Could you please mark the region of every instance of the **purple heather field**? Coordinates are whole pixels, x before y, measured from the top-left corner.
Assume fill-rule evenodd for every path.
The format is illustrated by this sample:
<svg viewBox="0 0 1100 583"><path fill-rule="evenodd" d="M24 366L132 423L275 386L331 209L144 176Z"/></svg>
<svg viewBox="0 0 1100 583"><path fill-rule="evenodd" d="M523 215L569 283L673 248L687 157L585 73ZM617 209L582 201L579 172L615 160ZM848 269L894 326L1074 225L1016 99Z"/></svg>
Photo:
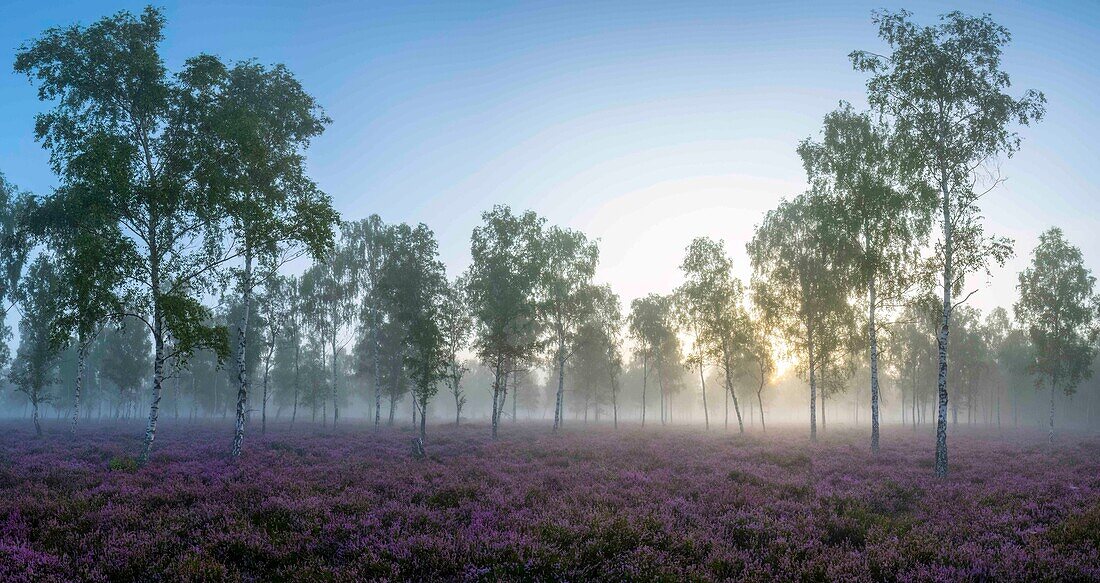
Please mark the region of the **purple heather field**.
<svg viewBox="0 0 1100 583"><path fill-rule="evenodd" d="M426 460L412 458L409 431L348 425L336 431L277 426L264 438L254 432L240 461L229 459L227 427L164 424L150 465L135 470L128 456L139 449L141 428L87 425L71 438L58 425L38 440L27 426L8 423L0 437L0 581L296 580L315 581L407 580L674 581L744 580L883 581L1100 580L1100 437L1065 434L1052 449L1040 433L955 431L951 441L952 472L946 480L932 476L932 435L898 427L885 431L883 452L872 457L863 432L836 429L812 447L802 431L782 428L741 437L720 430L572 428L553 436L545 426L504 427L499 441L490 440L486 426L430 427Z"/></svg>

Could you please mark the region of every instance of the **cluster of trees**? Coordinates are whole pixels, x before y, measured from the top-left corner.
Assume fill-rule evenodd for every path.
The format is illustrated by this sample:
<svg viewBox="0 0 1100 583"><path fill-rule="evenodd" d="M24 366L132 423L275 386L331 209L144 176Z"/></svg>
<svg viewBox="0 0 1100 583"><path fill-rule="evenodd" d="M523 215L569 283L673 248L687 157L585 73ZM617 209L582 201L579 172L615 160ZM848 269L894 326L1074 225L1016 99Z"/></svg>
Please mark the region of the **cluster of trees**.
<svg viewBox="0 0 1100 583"><path fill-rule="evenodd" d="M1012 127L1042 118L1044 97L1035 91L1013 98L999 59L1010 35L988 18L949 13L933 26L917 26L906 12L874 15L889 54L853 51L852 64L869 75L867 113L845 103L825 117L821 133L798 144L810 188L766 214L746 248L753 275L747 286L733 275L733 262L721 240L697 237L684 252L682 284L670 293L633 299L627 313L611 287L594 282L599 246L583 234L499 205L486 212L471 236L471 265L461 276L449 279L428 226L384 223L379 216L343 222L305 171L304 153L330 120L286 68L198 55L170 74L159 55L164 16L150 7L137 16L124 11L90 25L50 29L19 49L14 69L28 76L51 108L37 117L36 130L61 184L51 195L36 197L0 180L0 302L21 312L17 354L0 349L0 364L33 411L36 428L40 403L63 397L76 425L86 399L120 417L135 416L139 401L150 407L140 460L146 461L154 441L167 380L176 416L185 395L190 415L234 414L232 453L239 456L254 409L266 431L269 402L295 422L302 407L336 425L352 394L361 398L377 427L386 401L391 424L397 403L410 395L413 422L424 436L430 405L443 388L461 422L471 370L478 369L489 389L490 429L496 438L511 394L514 420L520 388L545 374L557 432L567 413L609 412L617 428L625 377L640 374L641 424L656 397L662 425L672 420L672 397L683 392L697 373L705 427L711 424L707 382L722 387L727 427L731 402L739 432L758 411L764 429L764 391L776 381L777 359L786 359L809 384L810 437L815 441L827 398L865 380L871 415L870 448L878 450L884 379L894 383L904 420L923 424L927 406L936 408L936 472L947 472L948 381L968 415L1000 419L1000 397L1010 395L1017 419L1019 379L1032 379L1050 391L1050 432L1053 440L1056 391L1070 395L1091 373L1097 338L1097 295L1080 253L1057 228L1043 233L1031 267L1021 274L1013 318L1002 308L983 318L965 303L976 289L969 280L1009 258L1013 242L984 232L978 201L1000 182L985 170L1021 144ZM284 275L286 263L305 254L313 263L300 275Z"/></svg>

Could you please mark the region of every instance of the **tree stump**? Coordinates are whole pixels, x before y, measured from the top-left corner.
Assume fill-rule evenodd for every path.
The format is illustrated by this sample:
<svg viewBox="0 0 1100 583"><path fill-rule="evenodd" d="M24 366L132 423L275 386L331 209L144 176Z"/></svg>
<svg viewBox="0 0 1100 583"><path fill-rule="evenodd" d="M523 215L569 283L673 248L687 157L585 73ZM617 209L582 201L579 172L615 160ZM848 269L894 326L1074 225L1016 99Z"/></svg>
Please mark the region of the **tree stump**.
<svg viewBox="0 0 1100 583"><path fill-rule="evenodd" d="M422 459L426 458L426 455L424 447L423 440L420 436L411 440L412 452L412 456L416 459Z"/></svg>

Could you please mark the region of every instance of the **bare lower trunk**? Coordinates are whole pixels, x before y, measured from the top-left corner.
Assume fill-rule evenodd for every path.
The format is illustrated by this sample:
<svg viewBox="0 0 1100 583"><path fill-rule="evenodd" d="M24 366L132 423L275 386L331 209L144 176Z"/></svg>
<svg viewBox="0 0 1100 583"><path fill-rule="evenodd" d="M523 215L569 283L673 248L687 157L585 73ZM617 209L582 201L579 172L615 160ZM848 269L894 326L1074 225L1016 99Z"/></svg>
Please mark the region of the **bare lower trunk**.
<svg viewBox="0 0 1100 583"><path fill-rule="evenodd" d="M555 409L555 416L553 430L555 433L559 429L563 421L562 417L564 412L563 407L564 381L564 372L565 362L564 345L559 343L557 358L558 370L558 385L556 394Z"/></svg>
<svg viewBox="0 0 1100 583"><path fill-rule="evenodd" d="M300 377L299 373L300 339L301 338L295 337L296 344L295 349L293 403L291 424L292 426L296 418L299 401L299 385Z"/></svg>
<svg viewBox="0 0 1100 583"><path fill-rule="evenodd" d="M643 355L643 382L642 401L641 424L644 429L646 418L646 403L647 391L648 369L648 354L644 352Z"/></svg>
<svg viewBox="0 0 1100 583"><path fill-rule="evenodd" d="M808 343L809 371L810 397L810 436L811 442L817 442L817 430L816 407L817 391L815 371L816 367L812 332L808 332Z"/></svg>
<svg viewBox="0 0 1100 583"><path fill-rule="evenodd" d="M40 422L39 405L37 396L36 398L31 399L32 403L32 419L36 432L36 436L41 437L43 434Z"/></svg>
<svg viewBox="0 0 1100 583"><path fill-rule="evenodd" d="M1054 422L1055 410L1055 382L1053 378L1051 382L1050 395L1049 422L1048 442L1053 443L1055 438Z"/></svg>
<svg viewBox="0 0 1100 583"><path fill-rule="evenodd" d="M251 276L252 258L250 253L246 251L242 287L242 315L238 324L237 358L238 388L237 396L235 426L231 452L231 457L239 457L242 449L246 419L249 383L246 356L251 298Z"/></svg>
<svg viewBox="0 0 1100 583"><path fill-rule="evenodd" d="M703 366L702 361L700 361L699 368L699 372L701 384L704 411L705 425L705 429L709 431L709 411L707 404Z"/></svg>
<svg viewBox="0 0 1100 583"><path fill-rule="evenodd" d="M164 366L166 358L162 330L159 315L159 310L155 309L158 314L154 318L154 369L152 395L150 406L150 412L143 442L143 446L139 458L139 464L143 465L148 462L155 438L162 392Z"/></svg>
<svg viewBox="0 0 1100 583"><path fill-rule="evenodd" d="M337 386L338 375L337 352L338 351L337 344L335 318L333 320L333 333L331 346L332 352L332 387L333 409L333 426L335 427L339 419L338 387Z"/></svg>
<svg viewBox="0 0 1100 583"><path fill-rule="evenodd" d="M77 373L75 381L73 414L70 432L75 433L79 418L83 383L86 361L88 342L87 340L81 340L78 350L78 362Z"/></svg>
<svg viewBox="0 0 1100 583"><path fill-rule="evenodd" d="M872 426L871 439L871 446L872 452L877 453L879 449L880 430L879 403L880 397L879 393L877 333L875 316L876 312L876 294L874 277L872 275L869 285L869 321L868 325L870 360L871 421Z"/></svg>
<svg viewBox="0 0 1100 583"><path fill-rule="evenodd" d="M501 399L502 365L498 360L494 373L493 398L492 405L491 428L491 435L494 440L498 435L499 409L499 400ZM557 420L555 420L555 428L557 424Z"/></svg>
<svg viewBox="0 0 1100 583"><path fill-rule="evenodd" d="M263 381L263 391L261 411L261 433L265 435L266 433L266 410L268 399L268 386L270 365L269 362L265 366Z"/></svg>
<svg viewBox="0 0 1100 583"><path fill-rule="evenodd" d="M947 351L950 319L952 308L953 266L953 237L951 219L949 191L946 179L942 179L941 188L944 237L944 250L943 295L941 328L937 339L939 368L937 380L938 402L936 434L935 473L940 476L946 475L948 471L947 426L947 409L948 405L947 374L948 370Z"/></svg>
<svg viewBox="0 0 1100 583"><path fill-rule="evenodd" d="M427 397L423 397L420 402L420 436L422 439L426 437L426 417Z"/></svg>
<svg viewBox="0 0 1100 583"><path fill-rule="evenodd" d="M764 417L764 413L762 403L762 396L763 382L761 382L761 387L757 392L758 401L758 405L761 415L761 427L763 432L766 432L766 429Z"/></svg>
<svg viewBox="0 0 1100 583"><path fill-rule="evenodd" d="M727 354L724 358L725 372L725 380L726 390L729 396L733 400L735 415L738 423L739 433L744 434L744 427L743 418L739 407L739 403L731 380L731 364L730 362L731 356Z"/></svg>

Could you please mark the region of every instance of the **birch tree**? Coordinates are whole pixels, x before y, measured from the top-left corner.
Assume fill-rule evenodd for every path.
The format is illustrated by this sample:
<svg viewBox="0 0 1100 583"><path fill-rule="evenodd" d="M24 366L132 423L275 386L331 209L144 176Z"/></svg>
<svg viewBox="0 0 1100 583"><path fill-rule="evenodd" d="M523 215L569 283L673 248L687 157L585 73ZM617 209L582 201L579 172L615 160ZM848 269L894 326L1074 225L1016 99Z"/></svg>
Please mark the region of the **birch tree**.
<svg viewBox="0 0 1100 583"><path fill-rule="evenodd" d="M589 242L583 233L554 226L544 232L537 250L542 267L537 289L541 315L547 336L546 343L553 350L552 359L557 377L557 389L555 399L555 413L553 430L557 432L564 419L564 389L566 364L575 352L577 335L581 325L590 317L589 290L598 260L598 246L593 242Z"/></svg>
<svg viewBox="0 0 1100 583"><path fill-rule="evenodd" d="M766 329L775 336L784 340L786 354L798 360L800 369L808 379L810 387L810 441L817 440L817 372L823 360L822 347L824 334L828 333L827 321L832 312L848 308L849 262L838 222L831 218L820 194L810 191L790 201L785 201L767 214L747 246L753 273L751 286L753 302Z"/></svg>
<svg viewBox="0 0 1100 583"><path fill-rule="evenodd" d="M71 197L74 204L64 205L80 224L80 217L93 217L95 226L114 229L113 239L124 242L111 260L127 266L127 284L120 293L128 312L145 323L153 337L154 353L150 409L139 461L146 462L154 444L167 361L185 362L195 348L210 347L224 355L227 351L225 330L208 326L210 312L197 298L211 289L214 272L238 254L223 244L218 204L211 193L199 187L187 119L196 113L187 108L188 76L169 76L158 51L165 22L161 11L147 7L139 17L123 11L85 27L51 28L19 49L14 70L28 76L38 87L39 98L54 105L36 118L36 136L50 153L51 165L62 181L54 197ZM97 195L76 198L80 191Z"/></svg>
<svg viewBox="0 0 1100 583"><path fill-rule="evenodd" d="M844 222L843 234L853 250L855 293L863 296L867 311L867 340L870 377L871 419L871 450L877 453L879 449L880 399L878 334L880 327L878 312L900 303L913 281L919 246L926 242L935 200L931 189L905 183L905 176L900 170L888 128L882 123L875 123L868 114L855 113L850 104L842 102L840 108L826 116L820 140L806 139L797 148L810 181L820 191L828 193L828 201L836 216Z"/></svg>
<svg viewBox="0 0 1100 583"><path fill-rule="evenodd" d="M25 395L32 407L32 418L36 433L40 437L42 433L39 410L41 404L52 400L48 390L57 378L58 357L64 342L57 334L58 327L56 323L63 309L64 283L57 268L49 256L42 254L33 261L16 289L16 293L22 316L19 327L20 343L9 372L9 379L17 391Z"/></svg>
<svg viewBox="0 0 1100 583"><path fill-rule="evenodd" d="M1093 360L1097 353L1096 341L1100 332L1100 298L1095 291L1096 277L1085 267L1080 249L1067 241L1061 229L1052 228L1040 235L1040 242L1034 251L1031 265L1020 273L1018 288L1020 296L1014 307L1016 317L1026 326L1034 351L1035 359L1032 368L1040 380L1039 386L1046 385L1050 398L1048 439L1053 443L1055 436L1055 394L1059 389L1067 396L1072 395L1081 382L1091 377Z"/></svg>
<svg viewBox="0 0 1100 583"><path fill-rule="evenodd" d="M641 410L641 419L643 428L646 422L648 382L651 367L656 369L660 380L661 370L667 355L674 351L679 353L679 346L675 331L672 327L671 297L652 293L644 297L633 300L629 317L629 332L636 345L635 354L641 357L643 368L643 380ZM664 392L660 394L663 408Z"/></svg>
<svg viewBox="0 0 1100 583"><path fill-rule="evenodd" d="M450 392L455 401L456 414L455 421L456 427L460 424L462 410L466 403L466 396L462 385L463 377L469 370L462 358L462 353L466 348L472 332L474 323L471 315L466 291L467 285L464 279L460 277L448 284L443 296L440 314L444 348L445 373L444 377Z"/></svg>
<svg viewBox="0 0 1100 583"><path fill-rule="evenodd" d="M197 181L217 206L227 233L242 262L234 271L243 310L236 324L237 403L231 455L239 457L243 444L250 379L245 357L250 341L249 320L257 284L274 281L272 274L284 263L307 249L315 259L329 252L338 218L328 197L305 175L304 152L312 139L320 135L329 121L316 102L284 66L266 67L249 60L229 66L209 54L189 59L181 76L187 89L183 94L184 110L192 113L185 118L185 131L192 137L184 143L190 148ZM266 415L266 400L262 407Z"/></svg>
<svg viewBox="0 0 1100 583"><path fill-rule="evenodd" d="M995 23L988 15L973 17L954 11L941 16L938 25L922 26L910 21L910 12L874 12L873 22L877 25L880 38L888 44L891 53L885 55L867 51L855 51L849 55L855 69L871 74L867 84L869 102L873 109L890 120L897 134L901 157L915 174L936 190L940 237L935 246L935 258L942 301L941 322L937 339L939 354L937 427L935 473L942 476L948 472L947 427L948 339L952 310L975 292L965 292L966 276L1002 264L1011 252L1011 241L985 234L980 219L979 200L1001 181L985 173L1001 154L1010 156L1020 147L1020 138L1012 128L1013 124L1026 125L1043 117L1045 96L1031 89L1018 98L1009 95L1010 76L1001 69L1002 51L1012 38L1007 29Z"/></svg>
<svg viewBox="0 0 1100 583"><path fill-rule="evenodd" d="M685 318L696 337L695 356L701 381L703 381L703 362L713 358L724 372L725 389L732 399L740 433L744 433L744 421L734 387L734 380L738 375L738 363L745 348L748 331L748 319L743 304L743 285L732 273L732 261L727 255L724 243L705 237L693 239L688 247L680 268L686 280L677 291ZM709 414L706 422L709 427Z"/></svg>
<svg viewBox="0 0 1100 583"><path fill-rule="evenodd" d="M476 327L475 349L482 362L492 370L492 436L497 437L500 418L507 392L506 380L511 373L510 367L533 357L541 346L538 340L539 308L536 295L543 269L540 247L545 220L529 211L517 216L507 206L499 205L482 214L482 224L475 228L471 237L472 262L466 274L470 304Z"/></svg>

